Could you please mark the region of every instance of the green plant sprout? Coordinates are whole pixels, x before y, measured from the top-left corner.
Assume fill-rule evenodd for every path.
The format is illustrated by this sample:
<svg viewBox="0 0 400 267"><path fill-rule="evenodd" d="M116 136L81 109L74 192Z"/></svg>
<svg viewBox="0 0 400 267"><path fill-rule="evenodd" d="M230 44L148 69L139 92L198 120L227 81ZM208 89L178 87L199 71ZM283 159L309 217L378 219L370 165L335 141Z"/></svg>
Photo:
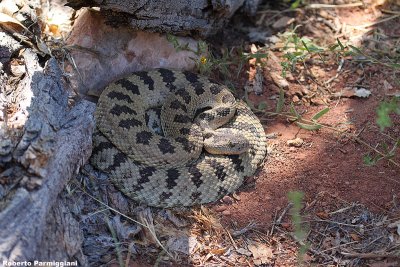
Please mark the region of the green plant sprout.
<svg viewBox="0 0 400 267"><path fill-rule="evenodd" d="M346 57L352 57L351 60L356 61L369 62L375 64L379 64L394 69L400 69L400 63L395 60L391 60L386 57L386 62L377 58L367 54L359 48L356 47L350 44L344 45L338 37L335 43L325 48L317 45L310 39L306 37L301 37L295 32L300 26L296 26L290 31L285 32L279 36L284 42L283 52L285 51L284 57L285 61L281 62L282 68L282 77L286 76L287 71L294 71L298 63L305 64L305 61L316 55L320 57L322 61L326 61L324 56L330 55L334 56L338 59Z"/></svg>
<svg viewBox="0 0 400 267"><path fill-rule="evenodd" d="M293 205L291 212L291 218L294 228L294 235L295 239L299 242L300 246L299 250L298 255L299 266L302 266L304 261L304 256L308 250L309 246L306 241L308 231L306 227L304 226L301 214L300 213L303 207L302 202L304 198L304 193L297 191L292 191L287 194L289 200Z"/></svg>
<svg viewBox="0 0 400 267"><path fill-rule="evenodd" d="M384 101L380 103L376 111L377 114L376 123L380 128L381 131L383 131L387 128L393 126L392 120L390 116L391 114L395 114L400 115L400 103L397 97L393 97L390 101ZM373 150L363 156L363 162L368 166L373 166L379 161L383 159L389 159L389 160L394 158L397 150L400 145L400 137L397 137L391 147L385 143L381 143L379 144L381 148L382 153L377 153Z"/></svg>

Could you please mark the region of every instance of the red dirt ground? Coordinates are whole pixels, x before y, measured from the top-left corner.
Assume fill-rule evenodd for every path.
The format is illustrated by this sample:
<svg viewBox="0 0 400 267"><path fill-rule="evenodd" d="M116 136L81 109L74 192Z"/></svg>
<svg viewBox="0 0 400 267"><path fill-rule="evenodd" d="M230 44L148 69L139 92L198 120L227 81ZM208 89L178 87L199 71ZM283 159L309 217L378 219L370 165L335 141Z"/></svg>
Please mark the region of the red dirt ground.
<svg viewBox="0 0 400 267"><path fill-rule="evenodd" d="M206 205L219 214L226 233L242 228L252 222L257 224L256 231L249 231L233 238L225 236L229 244L223 242L214 236L221 248L229 247L231 240L241 248L255 240L260 243L265 243L272 252L272 264L263 266L298 266L297 255L299 246L290 235L293 231L289 216L285 216L282 222L275 222L288 205L288 191L302 191L305 195L305 203L304 218L317 218L324 214L340 209L342 204L361 203L372 212L399 218L399 214L390 213L399 207L398 200L400 196L400 168L386 160L379 161L376 165L368 166L363 163L363 156L372 152L371 147L383 151L383 143L394 144L388 136L398 139L400 134L400 117L393 116L394 126L381 133L376 123L376 108L382 100L388 99L388 95L400 92L399 72L376 63L358 63L347 58L340 73L327 91L317 93L320 99L327 101L326 105L320 102L307 105L302 102L302 97L296 92L308 85L314 86L315 82L310 79L300 80L301 73L294 73L289 86L285 93L285 111L288 111L294 95L298 95L300 101L294 105L297 111L305 118L310 118L317 112L328 106L331 110L320 119L320 122L346 132L344 136L326 128L315 131L305 131L283 117L261 116L261 120L265 122L266 133L274 138L268 139L268 155L267 160L256 180L252 179L237 193L233 195L234 200L228 197L216 204ZM321 255L310 250L305 256L305 262L319 266L368 266L398 266L399 262L389 262L381 257L361 258L356 265L352 265L348 258L341 262L335 260L342 255L333 251L340 246L355 243L361 247L362 242L350 242L361 238L353 232L348 232L349 238L338 235L337 229L330 228L331 232L322 229L312 229L318 241L314 246L328 253L332 252L334 265L324 265L325 261ZM377 21L382 14L375 8L348 8L340 10L331 10L337 17L342 25L360 25ZM308 36L314 40L323 39L322 43L332 43L337 37L325 36L326 25L315 31L306 20L319 17L324 10L317 10L312 15L301 13L297 19L296 24L302 24L300 36ZM259 96L250 93L249 98L256 106L262 101L267 102L268 110L273 112L280 91L270 78L268 65L264 72L265 81L263 94ZM337 64L334 60L323 64L307 63L320 84L336 75ZM372 92L368 98L347 97L331 98L332 94L346 91L346 87L353 87L356 83ZM380 33L393 38L400 38L400 17L384 23L379 23ZM244 255L240 255L231 260L237 264L228 266L254 266L254 258L248 257L243 262L238 261ZM290 147L286 141L300 137L304 142L300 147ZM154 260L143 259L130 266L146 266ZM168 261L165 266L186 266ZM353 37L343 34L340 38L347 41ZM399 164L400 152L392 159ZM274 51L281 61L282 52ZM338 244L331 242L334 238L341 239ZM223 266L221 265L207 265L207 260L200 266ZM354 219L351 215L345 214L346 219ZM205 258L213 253L205 253L207 249L203 252ZM352 251L351 248L346 248L341 252ZM349 135L355 136L364 143L356 140ZM369 37L373 30L364 34ZM220 38L225 43L230 43L224 38ZM275 228L274 234L271 229L273 223ZM380 238L386 233L379 233ZM364 236L366 243L370 241ZM312 22L318 24L318 19ZM197 266L195 263L187 266ZM319 246L325 242L326 246Z"/></svg>
<svg viewBox="0 0 400 267"><path fill-rule="evenodd" d="M238 193L240 200L230 204L220 203L213 208L222 214L224 223L233 225L244 226L253 221L257 223L262 227L268 227L273 220L276 212L280 211L288 205L287 192L295 190L304 192L306 203L310 203L318 193L324 192L349 202L358 202L363 204L374 212L388 211L400 196L400 169L384 159L371 168L363 163L363 155L369 153L371 149L351 139L339 135L332 131L325 129L315 132L303 130L283 119L276 118L268 119L266 130L267 134L277 133L277 138L268 140L269 152L266 164L257 180L254 188L246 189ZM377 105L385 98L384 80L393 86L392 91L400 92L399 79L385 68L376 64L366 64L362 66L354 64L345 64L345 74L338 77L337 82L330 90L334 92L339 92L348 84L352 83L364 74L363 85L367 86L373 94L368 98L344 98L333 100L327 106L331 109L320 121L330 125L335 125L346 122L347 132L358 134L360 138L373 147L388 140L380 132L375 122ZM344 23L357 25L367 23L378 19L371 8L366 10L355 8L341 11L339 19ZM269 100L270 96L278 94L267 83L262 96L249 96L255 102L265 101L272 106L276 105L276 101ZM398 36L400 32L400 19L398 18L386 23L380 24L388 35ZM307 107L296 105L297 110L305 112L305 117L310 117L318 111L324 109L324 105ZM286 142L297 137L303 138L304 144L300 147L289 147ZM398 138L400 130L399 119L390 130L391 136ZM331 71L322 71L319 78L323 81L333 76ZM297 82L292 82L290 86L297 86ZM398 152L395 161L400 162ZM319 209L324 210L323 202Z"/></svg>
<svg viewBox="0 0 400 267"><path fill-rule="evenodd" d="M357 63L347 58L340 73L327 91L317 94L322 101L308 105L298 93L303 87L316 85L312 79L300 81L301 73L293 73L294 78L288 79L290 84L285 93L285 111L288 111L294 95L301 99L294 107L305 118L310 118L317 112L327 107L331 109L322 117L320 122L345 132L344 135L326 128L315 131L306 131L284 118L264 115L259 118L265 122L266 134L275 137L268 139L268 155L267 160L256 180L252 179L237 193L233 195L234 200L228 197L216 204L206 205L219 214L224 229L234 230L241 229L252 222L257 224L255 232L250 231L230 239L240 247L245 247L252 239L264 243L272 251L271 266L298 266L297 257L298 245L289 235L294 230L289 216L285 216L282 221L277 223L277 219L288 205L288 191L302 191L305 195L305 203L304 218L316 218L341 208L341 204L360 203L373 212L399 218L399 214L390 213L397 207L400 196L400 168L386 160L379 161L376 165L368 166L363 163L363 156L372 152L371 147L383 151L383 143L394 144L388 135L398 140L400 133L400 117L393 116L394 126L381 133L376 123L376 108L389 94L400 93L399 72L375 63ZM398 266L398 261L385 260L380 257L364 258L340 261L327 265L319 251L331 253L333 258L342 254L334 252L338 245L330 240L343 238L339 245L358 243L362 238L352 232L344 233L350 235L346 240L336 230L317 229L311 229L310 242L318 240L312 247L317 248L317 254L310 249L305 256L305 266L353 266L352 262L359 266ZM342 25L361 25L379 20L380 12L372 8L352 8L334 11ZM279 91L269 75L270 69L268 65L264 70L264 86L263 94L259 96L251 93L248 98L256 106L262 101L267 103L268 111L274 112ZM337 64L334 60L323 64L308 63L319 85L336 75ZM299 36L308 36L314 40L325 39L325 44L337 38L324 38L324 26L320 33L311 30L306 21L312 16L297 18L297 23L303 23ZM344 92L355 83L373 93L367 98L347 97L333 98L332 94ZM379 25L381 34L400 38L400 17ZM241 262L239 257L231 260L237 264L228 266L255 266L254 257ZM287 141L300 137L305 142L299 147L287 146ZM394 161L400 163L400 154L397 150ZM352 36L344 35L338 38L348 41ZM282 61L282 52L274 52ZM370 242L366 236L364 242L372 243L379 239ZM352 252L351 248L347 247L342 250ZM174 262L165 266L178 266ZM262 237L253 237L260 232ZM356 217L346 214L350 217L350 221ZM272 234L272 224L276 231ZM375 243L377 252L380 247ZM364 34L371 36L370 31ZM381 232L380 238L386 233ZM220 247L230 246L225 244ZM358 140L350 136L356 136Z"/></svg>

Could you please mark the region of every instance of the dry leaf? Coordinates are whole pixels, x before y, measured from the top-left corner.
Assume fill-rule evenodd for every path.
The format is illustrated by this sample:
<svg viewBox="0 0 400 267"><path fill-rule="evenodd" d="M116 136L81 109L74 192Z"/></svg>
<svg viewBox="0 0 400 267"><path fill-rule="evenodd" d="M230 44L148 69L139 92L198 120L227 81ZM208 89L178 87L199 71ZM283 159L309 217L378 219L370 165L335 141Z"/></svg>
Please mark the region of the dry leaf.
<svg viewBox="0 0 400 267"><path fill-rule="evenodd" d="M244 248L240 248L236 250L238 253L243 255L250 256L253 254L248 250Z"/></svg>
<svg viewBox="0 0 400 267"><path fill-rule="evenodd" d="M201 260L203 266L204 264L205 263L209 260L209 259L213 257L213 254L209 253Z"/></svg>
<svg viewBox="0 0 400 267"><path fill-rule="evenodd" d="M146 226L142 228L142 238L146 245L147 246L151 244L154 244L159 245L159 241L157 239L155 228L153 215L151 209L149 208L145 208L138 211L137 212L137 218L140 223Z"/></svg>
<svg viewBox="0 0 400 267"><path fill-rule="evenodd" d="M215 255L221 255L225 253L227 249L223 248L218 248L220 249L211 249L210 252L211 253Z"/></svg>
<svg viewBox="0 0 400 267"><path fill-rule="evenodd" d="M272 250L272 249L264 244L259 243L255 243L250 245L249 244L248 249L252 252L253 256L253 260L255 265L268 264L272 263L272 260L274 257Z"/></svg>
<svg viewBox="0 0 400 267"><path fill-rule="evenodd" d="M289 84L286 79L281 76L281 73L277 72L275 72L271 71L269 74L274 83L280 88L288 88L289 86Z"/></svg>
<svg viewBox="0 0 400 267"><path fill-rule="evenodd" d="M168 239L166 246L167 247L169 251L176 252L180 252L185 254L188 255L192 254L199 245L199 244L197 240L194 236L183 236L175 237L177 236L173 236Z"/></svg>
<svg viewBox="0 0 400 267"><path fill-rule="evenodd" d="M170 210L166 210L165 213L166 218L173 223L176 227L181 228L187 226L189 223L184 219L180 217L179 217L174 213Z"/></svg>
<svg viewBox="0 0 400 267"><path fill-rule="evenodd" d="M383 83L384 90L387 91L393 89L393 86L386 80L384 80Z"/></svg>
<svg viewBox="0 0 400 267"><path fill-rule="evenodd" d="M329 214L324 211L316 213L317 216L322 219L328 219L329 218Z"/></svg>
<svg viewBox="0 0 400 267"><path fill-rule="evenodd" d="M17 3L15 3L15 0L2 0L0 4L0 12L12 16L12 14L17 13L19 9L17 5Z"/></svg>
<svg viewBox="0 0 400 267"><path fill-rule="evenodd" d="M340 92L336 93L335 93L332 95L334 98L347 97L347 98L354 97L366 98L370 96L372 94L371 91L365 88L354 88L352 89L346 89Z"/></svg>
<svg viewBox="0 0 400 267"><path fill-rule="evenodd" d="M295 20L295 18L287 17L288 16L284 16L282 17L276 21L275 22L272 26L275 29L282 29L288 26L294 22Z"/></svg>
<svg viewBox="0 0 400 267"><path fill-rule="evenodd" d="M36 42L38 50L44 54L51 55L51 51L50 50L44 41L39 38L36 38Z"/></svg>
<svg viewBox="0 0 400 267"><path fill-rule="evenodd" d="M17 20L10 16L4 13L0 12L0 25L7 29L7 30L20 33L24 30L28 31L28 29Z"/></svg>
<svg viewBox="0 0 400 267"><path fill-rule="evenodd" d="M358 235L354 233L350 233L351 238L355 241L361 241L361 239Z"/></svg>

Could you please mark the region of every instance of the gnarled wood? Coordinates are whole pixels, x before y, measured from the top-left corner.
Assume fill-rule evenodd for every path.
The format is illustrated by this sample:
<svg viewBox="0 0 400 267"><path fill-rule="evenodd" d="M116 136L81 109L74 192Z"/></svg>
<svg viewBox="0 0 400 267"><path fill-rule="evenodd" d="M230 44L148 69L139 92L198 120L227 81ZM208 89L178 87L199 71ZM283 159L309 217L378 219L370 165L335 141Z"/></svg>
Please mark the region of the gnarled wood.
<svg viewBox="0 0 400 267"><path fill-rule="evenodd" d="M0 188L0 261L51 260L73 260L74 255L79 253L82 238L78 227L74 226L74 221L57 198L69 179L74 175L91 154L91 138L94 125L93 113L95 104L85 101L81 101L70 107L68 103L68 93L62 82L62 73L54 58L47 61L46 66L42 68L36 55L32 50L28 49L23 52L26 69L25 76L11 92L0 91L0 97L6 100L8 109L16 103L18 108L15 112L8 111L3 113L0 119L2 132L6 134L0 136L0 144L8 144L11 151L11 158L0 162L0 178L3 182ZM59 240L51 243L45 241L60 236L60 231L74 236L76 245L66 250L65 243L75 244L70 240ZM51 254L53 258L45 258ZM54 221L49 220L50 215Z"/></svg>
<svg viewBox="0 0 400 267"><path fill-rule="evenodd" d="M185 35L192 35L207 36L213 34L223 26L239 8L243 7L244 11L251 15L255 13L260 0L193 0L189 1L181 0L172 1L168 0L127 0L129 1L119 0L104 1L98 0L68 0L68 5L75 8L94 6L100 7L108 18L109 23L117 26L123 24L128 24L135 29L171 33Z"/></svg>

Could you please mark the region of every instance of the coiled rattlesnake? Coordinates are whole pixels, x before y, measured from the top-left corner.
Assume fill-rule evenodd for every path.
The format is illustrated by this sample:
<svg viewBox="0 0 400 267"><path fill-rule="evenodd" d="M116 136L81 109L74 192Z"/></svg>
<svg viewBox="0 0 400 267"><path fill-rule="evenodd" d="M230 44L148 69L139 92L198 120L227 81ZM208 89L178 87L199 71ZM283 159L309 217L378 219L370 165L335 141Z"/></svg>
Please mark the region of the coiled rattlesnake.
<svg viewBox="0 0 400 267"><path fill-rule="evenodd" d="M92 164L99 169L110 174L110 178L122 192L133 199L151 206L168 207L181 205L186 206L214 201L235 190L241 185L245 177L253 175L265 158L266 150L266 139L263 127L258 119L244 102L235 100L233 96L224 86L214 83L202 76L190 72L160 69L147 72L137 72L108 86L101 94L95 114L97 128L94 134L94 148L91 160ZM147 126L145 110L162 105L161 119L165 136L158 135ZM240 136L236 139L238 132Z"/></svg>

